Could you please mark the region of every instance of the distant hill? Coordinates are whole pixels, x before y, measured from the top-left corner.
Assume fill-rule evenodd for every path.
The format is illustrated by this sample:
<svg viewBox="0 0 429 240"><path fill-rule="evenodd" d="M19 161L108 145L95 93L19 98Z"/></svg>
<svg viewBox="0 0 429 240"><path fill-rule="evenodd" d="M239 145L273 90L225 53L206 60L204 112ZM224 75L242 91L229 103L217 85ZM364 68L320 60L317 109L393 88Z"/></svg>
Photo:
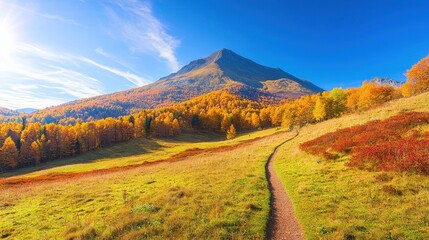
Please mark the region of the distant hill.
<svg viewBox="0 0 429 240"><path fill-rule="evenodd" d="M34 120L45 122L54 122L65 118L86 120L121 116L146 108L151 108L168 105L175 102L179 102L217 90L223 89L247 99L258 100L263 99L278 100L297 97L323 91L323 90L310 82L294 76L278 68L272 68L260 65L235 53L230 50L222 49L207 57L193 61L178 71L151 84L142 87L106 95L75 101L36 112L32 115Z"/></svg>
<svg viewBox="0 0 429 240"><path fill-rule="evenodd" d="M32 113L37 111L39 109L29 108L23 108L15 110L20 113Z"/></svg>
<svg viewBox="0 0 429 240"><path fill-rule="evenodd" d="M377 77L372 79L371 78L370 83L372 83L378 85L389 85L396 88L403 87L401 86L405 83L403 82L388 78L383 78Z"/></svg>
<svg viewBox="0 0 429 240"><path fill-rule="evenodd" d="M1 107L0 108L0 115L6 116L10 117L8 116L18 116L19 114L20 113L14 110L9 109Z"/></svg>

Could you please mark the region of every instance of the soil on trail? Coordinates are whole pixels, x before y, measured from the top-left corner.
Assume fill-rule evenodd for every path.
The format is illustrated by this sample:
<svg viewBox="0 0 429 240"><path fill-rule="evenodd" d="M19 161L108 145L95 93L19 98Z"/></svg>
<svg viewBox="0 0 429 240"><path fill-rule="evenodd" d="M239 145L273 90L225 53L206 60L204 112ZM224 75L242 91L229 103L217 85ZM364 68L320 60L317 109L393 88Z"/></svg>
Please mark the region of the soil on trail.
<svg viewBox="0 0 429 240"><path fill-rule="evenodd" d="M270 204L270 214L267 227L266 239L274 239L279 240L283 239L292 240L299 240L304 239L304 235L298 222L294 214L293 206L290 199L287 194L283 185L281 182L279 177L275 171L274 164L274 160L277 154L279 147L285 143L295 138L298 134L294 137L287 140L275 148L275 150L269 158L266 167L267 180L268 180L271 193Z"/></svg>

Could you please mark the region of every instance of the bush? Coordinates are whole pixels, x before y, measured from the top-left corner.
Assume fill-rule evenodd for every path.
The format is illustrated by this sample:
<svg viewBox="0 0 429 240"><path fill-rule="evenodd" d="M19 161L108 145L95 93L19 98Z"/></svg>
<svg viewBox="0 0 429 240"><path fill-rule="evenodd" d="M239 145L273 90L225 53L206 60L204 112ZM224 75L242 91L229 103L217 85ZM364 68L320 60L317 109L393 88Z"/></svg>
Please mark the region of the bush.
<svg viewBox="0 0 429 240"><path fill-rule="evenodd" d="M301 149L309 153L321 156L327 159L335 159L341 153L347 153L351 154L351 159L348 165L352 167L356 167L369 170L400 171L416 172L422 174L429 175L429 133L426 132L422 133L414 130L417 126L429 124L429 113L410 112L408 113L402 113L382 121L371 121L366 124L339 130L335 132L326 134L310 141L304 143L300 145Z"/></svg>

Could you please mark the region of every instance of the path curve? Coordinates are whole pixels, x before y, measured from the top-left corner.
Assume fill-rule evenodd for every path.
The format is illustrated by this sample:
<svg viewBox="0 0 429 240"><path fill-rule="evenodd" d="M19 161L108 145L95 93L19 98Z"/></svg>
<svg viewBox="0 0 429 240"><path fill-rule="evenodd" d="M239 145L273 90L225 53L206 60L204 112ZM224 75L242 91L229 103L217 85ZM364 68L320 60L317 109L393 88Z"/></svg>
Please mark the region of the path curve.
<svg viewBox="0 0 429 240"><path fill-rule="evenodd" d="M292 203L286 192L284 187L279 177L275 171L274 164L274 160L280 147L287 142L293 140L299 133L298 131L295 136L285 141L278 145L270 156L266 165L266 176L268 181L271 194L270 199L270 213L267 225L266 239L274 239L279 240L283 239L290 240L304 240L304 235L298 222L294 214L294 211Z"/></svg>

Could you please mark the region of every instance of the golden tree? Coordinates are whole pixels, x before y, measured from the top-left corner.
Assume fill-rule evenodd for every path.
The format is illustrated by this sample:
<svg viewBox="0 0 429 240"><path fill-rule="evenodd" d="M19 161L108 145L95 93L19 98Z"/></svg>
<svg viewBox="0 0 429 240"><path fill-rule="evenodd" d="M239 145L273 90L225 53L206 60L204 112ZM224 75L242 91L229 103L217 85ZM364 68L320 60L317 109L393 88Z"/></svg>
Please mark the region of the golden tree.
<svg viewBox="0 0 429 240"><path fill-rule="evenodd" d="M18 164L18 156L19 154L15 143L11 137L8 137L5 141L1 149L2 155L2 159L1 159L3 163L2 165L6 166L8 168L16 168Z"/></svg>
<svg viewBox="0 0 429 240"><path fill-rule="evenodd" d="M231 124L226 134L226 138L228 139L232 139L236 137L237 135L236 130L233 124Z"/></svg>
<svg viewBox="0 0 429 240"><path fill-rule="evenodd" d="M416 64L409 70L408 70L406 74L407 78L407 82L404 85L402 89L402 94L406 97L414 95L425 92L429 90L429 54L427 57L421 60Z"/></svg>
<svg viewBox="0 0 429 240"><path fill-rule="evenodd" d="M313 111L313 116L316 121L320 121L324 119L325 119L326 115L325 105L321 97L318 97L315 104Z"/></svg>

